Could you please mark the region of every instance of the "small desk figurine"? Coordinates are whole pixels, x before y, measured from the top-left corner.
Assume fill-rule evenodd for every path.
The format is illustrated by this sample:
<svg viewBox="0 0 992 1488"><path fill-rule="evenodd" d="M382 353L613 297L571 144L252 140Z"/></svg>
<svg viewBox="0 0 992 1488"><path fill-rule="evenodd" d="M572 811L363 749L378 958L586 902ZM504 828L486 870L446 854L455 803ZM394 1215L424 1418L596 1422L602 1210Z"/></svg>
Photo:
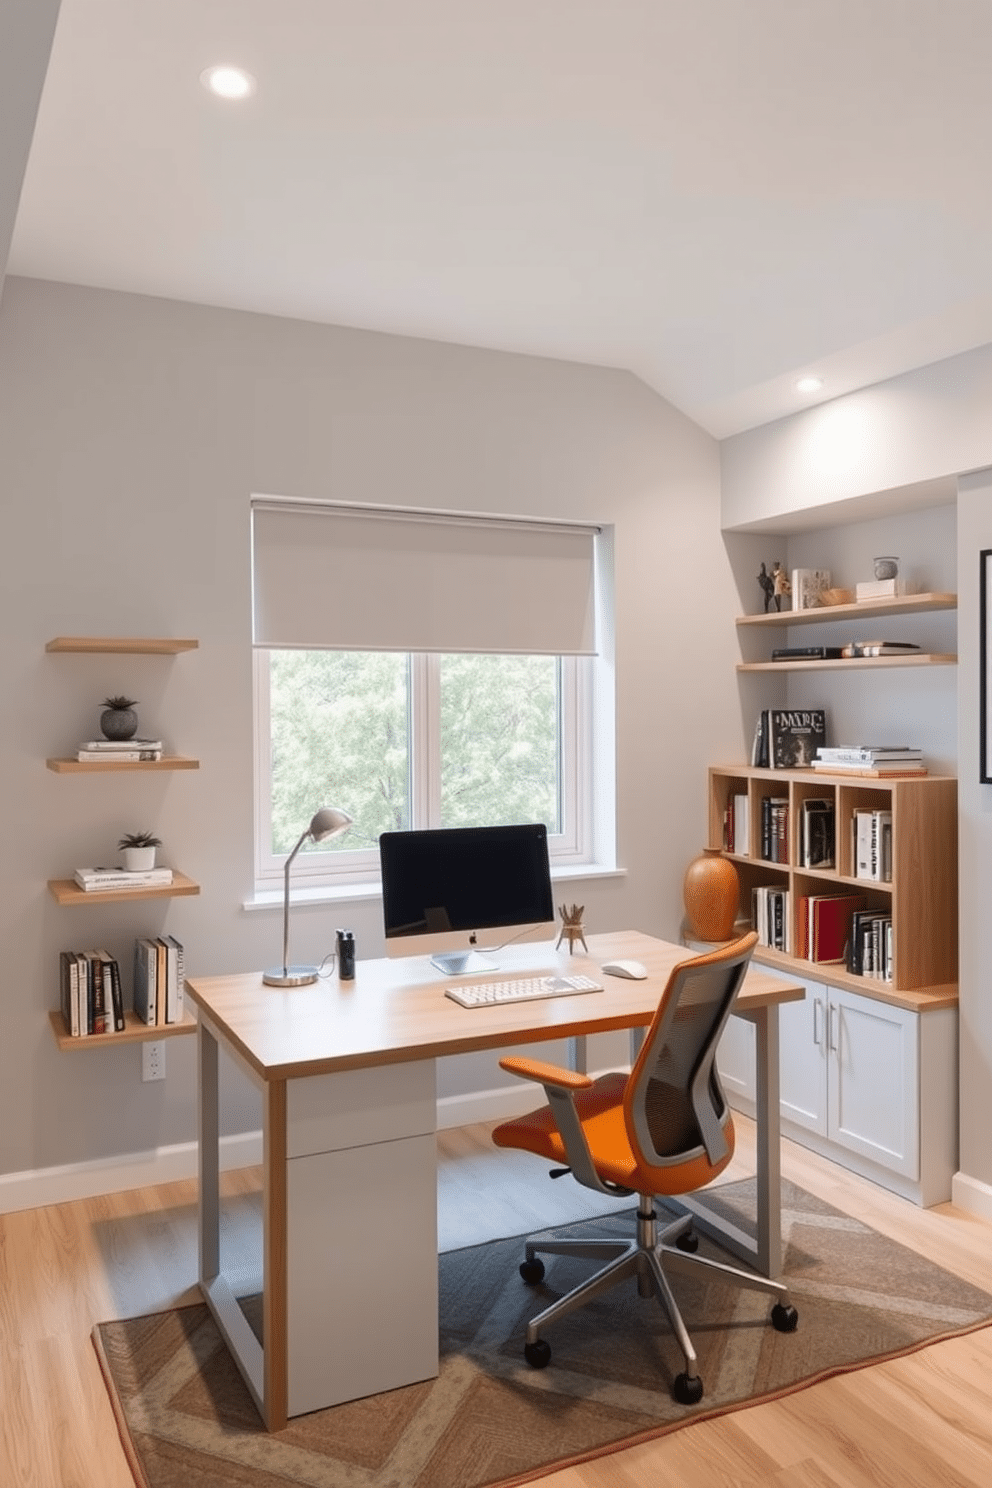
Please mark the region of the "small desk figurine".
<svg viewBox="0 0 992 1488"><path fill-rule="evenodd" d="M560 947L563 939L567 938L569 953L573 952L575 948L575 942L579 941L584 951L588 954L588 949L584 937L583 918L584 906L573 905L567 908L564 904L559 907L559 913L562 919L562 927L556 945L556 949Z"/></svg>

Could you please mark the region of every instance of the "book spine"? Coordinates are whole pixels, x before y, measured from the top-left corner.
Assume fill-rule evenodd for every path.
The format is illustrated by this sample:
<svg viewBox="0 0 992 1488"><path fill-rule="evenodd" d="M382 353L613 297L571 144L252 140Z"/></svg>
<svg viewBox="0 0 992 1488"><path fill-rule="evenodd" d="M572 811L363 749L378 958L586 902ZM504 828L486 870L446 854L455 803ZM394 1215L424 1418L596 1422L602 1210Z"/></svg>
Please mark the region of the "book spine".
<svg viewBox="0 0 992 1488"><path fill-rule="evenodd" d="M185 967L184 946L173 936L168 936L168 940L175 949L176 955L176 1016L175 1021L182 1022L185 1015Z"/></svg>
<svg viewBox="0 0 992 1488"><path fill-rule="evenodd" d="M118 1032L125 1031L125 1018L123 1004L123 995L119 964L116 958L111 957L104 963L105 983L109 972L111 997L110 1004L112 1011L114 1030Z"/></svg>

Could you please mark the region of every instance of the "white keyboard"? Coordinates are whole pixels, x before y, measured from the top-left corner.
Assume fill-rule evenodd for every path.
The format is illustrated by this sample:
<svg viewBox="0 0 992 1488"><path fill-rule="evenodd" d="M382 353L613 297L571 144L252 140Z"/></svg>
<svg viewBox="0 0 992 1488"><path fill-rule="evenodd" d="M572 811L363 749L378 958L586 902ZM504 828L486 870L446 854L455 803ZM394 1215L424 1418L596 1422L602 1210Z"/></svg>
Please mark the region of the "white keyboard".
<svg viewBox="0 0 992 1488"><path fill-rule="evenodd" d="M463 1007L471 1008L528 1001L602 991L603 986L585 975L556 976L543 976L447 987L444 994Z"/></svg>

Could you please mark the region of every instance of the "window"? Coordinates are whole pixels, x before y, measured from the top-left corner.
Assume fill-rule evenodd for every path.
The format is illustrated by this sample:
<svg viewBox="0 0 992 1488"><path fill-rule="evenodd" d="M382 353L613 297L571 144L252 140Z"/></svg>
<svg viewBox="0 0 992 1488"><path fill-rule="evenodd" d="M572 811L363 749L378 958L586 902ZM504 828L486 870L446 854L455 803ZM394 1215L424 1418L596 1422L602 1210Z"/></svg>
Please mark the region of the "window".
<svg viewBox="0 0 992 1488"><path fill-rule="evenodd" d="M584 783L589 765L586 659L489 654L415 655L298 650L259 651L256 658L258 789L258 880L279 882L284 859L319 805L337 805L347 810L355 822L347 834L325 845L307 845L296 860L295 877L315 883L374 877L378 872L378 835L385 830L541 821L548 827L551 858L576 862L588 849Z"/></svg>
<svg viewBox="0 0 992 1488"><path fill-rule="evenodd" d="M579 862L591 860L592 705L596 659L591 652L592 530L346 508L257 503L253 515L253 552L256 712L256 874L260 888L280 884L284 859L321 805L342 806L355 820L350 832L326 844L306 846L296 860L295 876L314 885L369 881L378 876L378 835L385 830L543 821L554 861ZM458 586L475 599L459 617L453 596ZM400 636L429 642L422 650L398 649ZM331 559L329 576L320 572L320 553ZM548 650L565 639L570 650ZM350 579L339 583L342 562Z"/></svg>

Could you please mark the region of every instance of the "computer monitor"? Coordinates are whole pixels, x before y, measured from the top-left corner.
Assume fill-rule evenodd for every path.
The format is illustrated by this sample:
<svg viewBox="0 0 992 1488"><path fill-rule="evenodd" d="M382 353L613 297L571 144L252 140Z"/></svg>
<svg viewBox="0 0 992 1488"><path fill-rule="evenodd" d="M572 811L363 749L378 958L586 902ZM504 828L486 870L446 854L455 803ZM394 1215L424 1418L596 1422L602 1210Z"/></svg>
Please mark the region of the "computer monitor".
<svg viewBox="0 0 992 1488"><path fill-rule="evenodd" d="M427 954L439 969L450 976L499 969L493 953L528 930L542 927L555 920L545 825L539 824L386 832L379 837L386 950L391 957ZM478 943L482 933L495 944L484 949Z"/></svg>

